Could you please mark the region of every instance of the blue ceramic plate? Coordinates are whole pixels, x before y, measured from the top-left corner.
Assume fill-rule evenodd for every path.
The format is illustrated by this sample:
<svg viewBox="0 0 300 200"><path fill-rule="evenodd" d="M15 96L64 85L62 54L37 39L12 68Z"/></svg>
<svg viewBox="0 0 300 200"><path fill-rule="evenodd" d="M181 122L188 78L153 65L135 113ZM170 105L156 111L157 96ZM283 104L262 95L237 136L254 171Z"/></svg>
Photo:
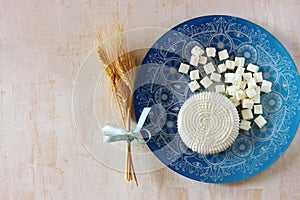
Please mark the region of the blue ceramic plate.
<svg viewBox="0 0 300 200"><path fill-rule="evenodd" d="M182 175L195 180L211 183L226 183L240 181L251 177L261 172L278 160L290 145L297 131L300 117L299 82L299 77L297 69L289 53L277 39L263 28L251 22L238 18L227 16L204 16L187 21L178 25L161 37L151 48L144 59L142 67L138 71L136 83L136 90L134 95L135 113L138 118L143 108L149 106L153 107L145 126L152 134L152 138L147 144L156 156L171 169ZM246 58L246 64L250 62L259 65L264 78L273 82L272 93L261 95L261 102L264 110L263 115L268 123L264 128L260 129L254 124L249 132L241 131L233 145L225 151L215 155L202 155L187 148L182 141L177 131L177 115L184 101L192 95L188 87L189 77L177 72L180 63L189 61L191 48L197 45L201 47L214 47L218 50L227 49L231 58L235 56L242 56ZM212 60L216 65L218 61Z"/></svg>

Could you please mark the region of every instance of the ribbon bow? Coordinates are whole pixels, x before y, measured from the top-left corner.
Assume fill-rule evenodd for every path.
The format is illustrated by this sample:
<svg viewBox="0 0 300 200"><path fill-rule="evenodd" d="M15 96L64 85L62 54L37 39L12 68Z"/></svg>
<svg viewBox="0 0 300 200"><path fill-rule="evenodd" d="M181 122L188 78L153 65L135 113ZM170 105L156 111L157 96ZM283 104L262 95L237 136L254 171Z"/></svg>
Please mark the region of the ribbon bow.
<svg viewBox="0 0 300 200"><path fill-rule="evenodd" d="M106 125L102 130L105 134L103 138L103 141L106 143L114 142L119 141L127 141L129 145L131 141L136 140L137 140L138 143L143 144L147 143L150 140L151 136L150 132L148 130L144 129L143 130L147 132L149 136L147 140L145 141L144 142L143 138L139 137L138 134L141 131L145 121L149 113L151 108L149 107L145 107L142 112L135 129L132 131L127 131L123 129L117 127Z"/></svg>

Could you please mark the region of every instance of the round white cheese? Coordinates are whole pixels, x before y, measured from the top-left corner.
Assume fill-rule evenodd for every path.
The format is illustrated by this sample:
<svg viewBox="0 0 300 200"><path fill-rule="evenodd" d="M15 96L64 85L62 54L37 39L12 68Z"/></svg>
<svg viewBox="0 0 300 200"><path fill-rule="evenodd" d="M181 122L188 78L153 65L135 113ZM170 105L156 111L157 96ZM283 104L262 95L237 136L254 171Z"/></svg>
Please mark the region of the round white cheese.
<svg viewBox="0 0 300 200"><path fill-rule="evenodd" d="M193 150L202 154L215 154L225 150L234 142L239 133L239 114L234 104L225 96L214 92L203 92L194 95L187 100L180 109L178 117L178 132L186 146Z"/></svg>

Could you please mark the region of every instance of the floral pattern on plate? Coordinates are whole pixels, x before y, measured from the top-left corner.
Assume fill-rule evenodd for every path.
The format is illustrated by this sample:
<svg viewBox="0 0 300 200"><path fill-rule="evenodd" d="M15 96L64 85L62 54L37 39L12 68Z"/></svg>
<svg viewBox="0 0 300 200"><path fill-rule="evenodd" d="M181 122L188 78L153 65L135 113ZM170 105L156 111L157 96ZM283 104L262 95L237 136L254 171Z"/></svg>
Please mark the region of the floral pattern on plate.
<svg viewBox="0 0 300 200"><path fill-rule="evenodd" d="M137 75L138 85L134 93L135 113L138 118L144 107L150 106L154 107L151 114L151 119L147 121L146 125L152 132L152 137L148 145L155 155L170 168L178 173L195 180L213 183L224 183L240 181L258 174L270 166L281 157L292 141L296 133L300 118L299 77L296 66L288 53L279 41L267 31L254 23L238 18L227 16L206 16L189 20L175 27L160 38L149 51L144 60L142 66ZM196 44L203 48L211 46L217 49L227 49L231 59L235 56L242 56L246 58L246 64L253 63L259 65L265 79L273 82L272 93L261 95L261 101L264 108L263 115L269 123L264 128L260 129L254 124L250 131L241 131L234 144L225 151L215 155L202 155L192 151L184 145L177 131L177 116L182 103L193 94L189 89L187 84L189 80L188 76L180 74L176 71L181 62L189 63L190 51ZM216 65L220 62L211 59Z"/></svg>

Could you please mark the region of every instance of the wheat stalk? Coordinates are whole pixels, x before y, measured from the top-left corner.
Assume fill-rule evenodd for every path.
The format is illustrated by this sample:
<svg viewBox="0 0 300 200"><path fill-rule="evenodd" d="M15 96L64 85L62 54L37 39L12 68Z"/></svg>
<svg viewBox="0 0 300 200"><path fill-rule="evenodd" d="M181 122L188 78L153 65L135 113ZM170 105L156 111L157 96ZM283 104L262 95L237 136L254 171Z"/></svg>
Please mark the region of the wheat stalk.
<svg viewBox="0 0 300 200"><path fill-rule="evenodd" d="M130 114L133 108L133 96L134 88L135 70L136 66L135 59L131 52L128 52L127 45L127 41L125 36L123 27L120 24L117 18L115 16L114 21L114 26L112 27L107 26L104 28L102 27L97 33L98 44L97 53L99 59L102 63L105 69L105 72L110 81L110 86L112 95L118 110L118 112L123 122L124 128L128 131L130 131ZM137 186L138 184L133 165L132 159L130 142L128 142L127 148L126 171L126 180L131 181L133 176Z"/></svg>

